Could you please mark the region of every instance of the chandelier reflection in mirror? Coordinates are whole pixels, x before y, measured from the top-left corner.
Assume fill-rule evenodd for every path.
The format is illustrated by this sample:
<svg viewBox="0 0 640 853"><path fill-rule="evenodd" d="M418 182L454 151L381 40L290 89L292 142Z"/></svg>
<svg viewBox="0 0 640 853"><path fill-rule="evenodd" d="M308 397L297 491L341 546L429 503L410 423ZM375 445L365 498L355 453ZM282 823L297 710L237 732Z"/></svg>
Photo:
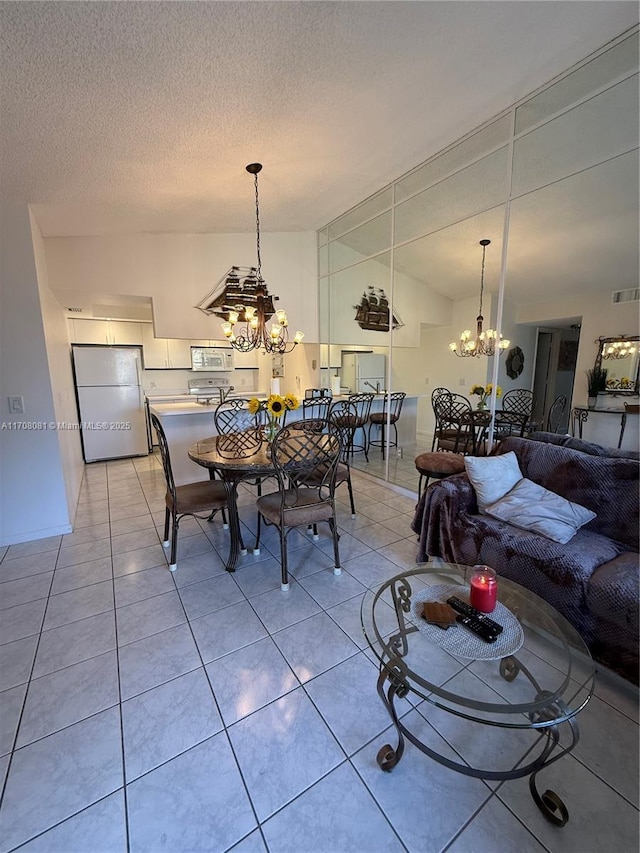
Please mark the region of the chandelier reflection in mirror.
<svg viewBox="0 0 640 853"><path fill-rule="evenodd" d="M262 164L254 163L246 166L247 172L254 175L256 214L256 229L257 267L233 266L216 285L213 289L196 307L208 314L215 314L223 318L222 329L225 337L234 349L245 352L261 348L268 353L284 354L292 351L304 338L304 332L296 331L293 341L289 341L288 322L286 311L282 309L276 310L274 304L279 298L270 294L261 273L261 261L258 174L262 168ZM269 328L267 324L271 317L275 317Z"/></svg>
<svg viewBox="0 0 640 853"><path fill-rule="evenodd" d="M486 238L479 241L479 245L482 246L482 259L480 292L479 311L476 319L477 325L475 339L472 335L471 330L467 329L462 332L459 341L450 343L448 348L459 357L466 357L493 356L497 350L499 355L510 346L510 341L504 338L495 330L491 329L483 330L483 320L482 311L484 284L485 258L486 247L492 242Z"/></svg>
<svg viewBox="0 0 640 853"><path fill-rule="evenodd" d="M636 351L636 345L630 341L625 340L621 335L621 339L614 341L609 341L603 344L601 353L603 359L623 359L633 355Z"/></svg>

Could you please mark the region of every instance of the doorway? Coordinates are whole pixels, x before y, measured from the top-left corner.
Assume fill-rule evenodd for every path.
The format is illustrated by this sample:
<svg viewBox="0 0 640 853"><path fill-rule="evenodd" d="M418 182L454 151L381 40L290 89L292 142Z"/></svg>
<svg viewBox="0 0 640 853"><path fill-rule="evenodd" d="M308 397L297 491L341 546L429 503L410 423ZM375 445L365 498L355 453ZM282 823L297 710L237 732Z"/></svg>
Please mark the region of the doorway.
<svg viewBox="0 0 640 853"><path fill-rule="evenodd" d="M580 324L574 323L566 326L538 328L533 388L534 400L532 420L541 425L541 429L546 428L549 411L557 395L564 395L568 400L557 429L561 433L568 432L580 332Z"/></svg>

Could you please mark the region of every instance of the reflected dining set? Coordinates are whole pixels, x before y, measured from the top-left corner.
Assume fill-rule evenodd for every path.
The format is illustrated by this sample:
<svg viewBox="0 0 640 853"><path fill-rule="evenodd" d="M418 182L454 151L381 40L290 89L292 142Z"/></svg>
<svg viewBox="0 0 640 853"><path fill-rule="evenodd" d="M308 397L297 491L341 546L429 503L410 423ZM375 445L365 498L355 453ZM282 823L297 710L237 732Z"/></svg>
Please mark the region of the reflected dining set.
<svg viewBox="0 0 640 853"><path fill-rule="evenodd" d="M349 399L333 401L329 396L318 396L302 402L302 419L287 423L281 420L274 435L267 435L267 418L264 406L248 399L233 399L222 402L215 408L214 419L217 435L197 441L189 447L188 454L192 461L208 470L210 480L175 486L168 443L160 420L152 414L153 425L157 432L166 482L164 548L171 547L170 570L177 569L178 533L180 521L187 515L210 521L221 512L224 529L229 528L229 547L226 570L235 571L240 555L247 555L238 508L238 486L245 484L256 488L256 538L252 553L260 554L261 523L265 523L278 531L281 567L281 590L289 590L287 536L293 528L305 528L315 541L318 537L318 526L322 521L328 524L333 544L334 575L341 574L335 495L336 488L343 483L347 484L352 515L356 516L349 461L355 432L360 427L356 404ZM271 481L268 488L262 487L267 479Z"/></svg>
<svg viewBox="0 0 640 853"><path fill-rule="evenodd" d="M418 491L422 493L431 479L440 479L464 472L464 455L486 455L492 418L491 413L485 408L474 408L469 399L444 387L438 387L432 392L431 399L434 417L434 431L431 451L416 455L415 465L420 475ZM523 436L539 427L532 419L533 405L533 392L523 388L509 390L504 396L501 408L496 410L493 428L493 443L509 435ZM566 397L558 396L550 408L547 424L553 419L555 430L566 405Z"/></svg>

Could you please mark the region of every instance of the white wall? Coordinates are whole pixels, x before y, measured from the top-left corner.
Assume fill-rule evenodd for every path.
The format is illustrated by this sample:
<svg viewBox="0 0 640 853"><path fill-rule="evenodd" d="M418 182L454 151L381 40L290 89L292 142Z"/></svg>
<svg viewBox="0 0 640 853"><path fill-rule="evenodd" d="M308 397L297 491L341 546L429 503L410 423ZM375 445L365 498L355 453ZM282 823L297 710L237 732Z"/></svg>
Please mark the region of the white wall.
<svg viewBox="0 0 640 853"><path fill-rule="evenodd" d="M32 212L30 218L37 278L41 305L49 372L53 394L53 403L57 424L72 424L77 422L78 415L75 395L68 334L68 324L62 308L49 288L43 239L38 225ZM76 430L57 429L57 436L62 464L69 512L72 519L78 499L84 469L80 433Z"/></svg>
<svg viewBox="0 0 640 853"><path fill-rule="evenodd" d="M152 297L154 328L157 337L201 339L220 338L220 318L206 315L194 308L233 265L252 266L256 255L255 236L251 234L141 234L102 237L44 238L50 289ZM270 292L280 297L278 306L287 309L291 330L301 329L309 342L318 342L316 239L313 231L261 234L262 271Z"/></svg>
<svg viewBox="0 0 640 853"><path fill-rule="evenodd" d="M56 419L39 294L30 217L27 205L4 198L0 223L0 290L2 307L0 324L0 419L3 425L19 422L48 423ZM18 430L3 428L0 432L0 544L11 544L71 531L58 434L52 430ZM25 415L9 414L7 398L10 394L24 397Z"/></svg>
<svg viewBox="0 0 640 853"><path fill-rule="evenodd" d="M470 388L475 384L485 384L490 381L491 360L486 358L461 358L450 352L449 343L458 340L462 330L466 328L475 329L474 322L477 312L477 298L473 297L453 303L450 326L422 327L420 351L394 349L394 371L401 375L405 372L405 382L398 387L403 391L409 376L417 374L413 387L421 396L418 403L417 432L421 435L432 436L434 427L434 420L431 402L431 393L437 387L446 387L451 391L468 397L475 406L477 398L469 396Z"/></svg>
<svg viewBox="0 0 640 853"><path fill-rule="evenodd" d="M517 306L505 296L503 308L502 336L510 341L509 347L500 357L499 362L498 383L502 388L504 393L517 388L533 389L533 371L536 351L537 333L537 326L528 326L517 323ZM524 352L524 364L522 373L515 380L508 377L506 370L506 362L509 350L517 346Z"/></svg>

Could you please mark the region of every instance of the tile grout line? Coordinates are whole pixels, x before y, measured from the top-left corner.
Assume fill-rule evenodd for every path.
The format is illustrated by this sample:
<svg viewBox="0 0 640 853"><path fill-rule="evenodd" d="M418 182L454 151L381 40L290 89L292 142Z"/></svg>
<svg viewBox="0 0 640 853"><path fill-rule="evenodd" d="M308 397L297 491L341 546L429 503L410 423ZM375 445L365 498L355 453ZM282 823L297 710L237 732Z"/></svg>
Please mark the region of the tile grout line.
<svg viewBox="0 0 640 853"><path fill-rule="evenodd" d="M2 807L10 775L11 768L16 750L16 745L32 680L43 632L42 628L45 621L51 595L51 590L55 574L55 567L50 578L49 591L46 597L46 602L42 617L41 624L33 655L28 677L25 683L27 685L23 699L14 735L4 778L2 788L0 792L0 808ZM62 537L58 547L58 555L61 549Z"/></svg>
<svg viewBox="0 0 640 853"><path fill-rule="evenodd" d="M117 678L118 700L118 712L120 728L121 767L124 810L124 822L127 853L130 853L131 845L129 822L129 812L128 795L126 779L126 761L123 717L120 660L120 651L118 639L118 624L116 600L115 576L113 564L113 538L111 534L111 502L109 496L109 485L108 466L106 466L107 472L107 495L109 515L110 546L111 554L113 606L114 631Z"/></svg>

